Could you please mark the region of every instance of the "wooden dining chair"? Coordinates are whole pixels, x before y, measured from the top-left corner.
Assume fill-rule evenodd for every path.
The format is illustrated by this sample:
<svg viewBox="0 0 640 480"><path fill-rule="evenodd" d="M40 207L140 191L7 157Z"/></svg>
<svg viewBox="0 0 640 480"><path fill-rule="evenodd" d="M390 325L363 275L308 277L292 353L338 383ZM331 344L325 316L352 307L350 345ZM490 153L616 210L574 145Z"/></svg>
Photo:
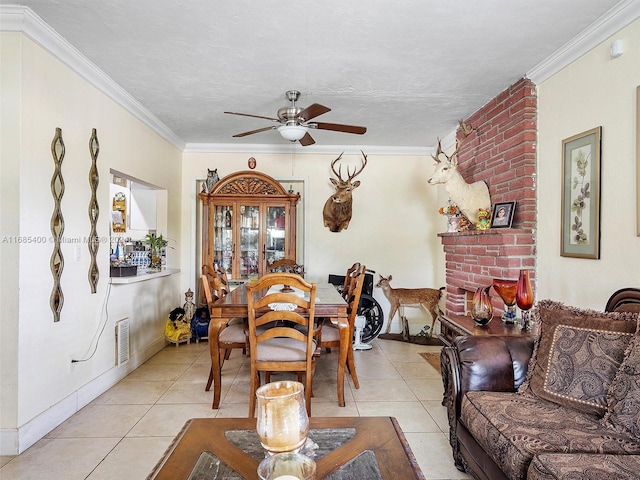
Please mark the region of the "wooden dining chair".
<svg viewBox="0 0 640 480"><path fill-rule="evenodd" d="M366 266L359 263L356 263L347 270L342 295L348 305L347 309L349 328L349 338L353 339L355 327L355 321L366 274ZM322 324L320 329L316 333L320 349L325 349L328 353L333 348L340 348L340 336L338 327L329 321L325 319ZM355 387L359 389L359 382L357 377L353 355L353 349L349 348L347 363L347 367L351 375Z"/></svg>
<svg viewBox="0 0 640 480"><path fill-rule="evenodd" d="M296 260L292 259L283 258L274 262L267 267L269 273L279 272L286 273L292 273L297 274L304 277L304 266L297 263Z"/></svg>
<svg viewBox="0 0 640 480"><path fill-rule="evenodd" d="M231 290L228 279L226 270L222 267L217 264L214 264L214 270L215 274L219 281L219 291L223 296L229 293Z"/></svg>
<svg viewBox="0 0 640 480"><path fill-rule="evenodd" d="M251 379L249 405L249 417L255 416L256 399L255 394L260 384L260 372L278 372L282 371L304 373L305 394L307 414L311 416L311 406L312 382L315 365L314 355L317 347L313 334L313 327L315 309L316 285L307 282L299 275L288 273L269 273L246 286L247 294L249 334L249 353L251 361ZM290 293L281 291L283 285L287 285L298 291ZM299 325L307 328L304 332L294 328ZM263 328L271 324L277 324L269 328Z"/></svg>
<svg viewBox="0 0 640 480"><path fill-rule="evenodd" d="M356 299L356 309L360 298L366 267L358 262L357 262L347 269L343 286L341 292L342 296L349 306L348 312L350 324L355 323L355 315L351 319L351 302ZM323 339L322 336L322 328L316 332L316 337L319 339L320 347L330 353L332 347L339 347L339 332L337 326L327 321L325 328L323 320L321 327L325 329L326 335ZM354 330L355 326L351 325L349 330ZM356 291L359 286L359 292ZM357 299L355 298L357 293Z"/></svg>
<svg viewBox="0 0 640 480"><path fill-rule="evenodd" d="M209 287L209 292L215 292L215 289L213 287L213 282L216 275L214 270L213 265L202 264L201 269L201 280L202 276L206 277ZM202 281L201 281L200 286L200 290L199 301L200 305L206 305L206 297Z"/></svg>
<svg viewBox="0 0 640 480"><path fill-rule="evenodd" d="M351 291L353 289L355 281L354 278L355 278L354 273L358 271L362 267L361 263L357 262L347 269L343 286L342 291L342 295L344 299L348 302Z"/></svg>
<svg viewBox="0 0 640 480"><path fill-rule="evenodd" d="M218 351L221 368L230 355L232 348L242 349L244 355L246 354L248 334L248 327L242 318L231 318L220 330L218 334ZM202 288L209 310L210 316L212 316L212 308L215 301L219 299L218 295L213 293L208 279L206 275L201 275L201 282ZM213 381L213 368L210 368L209 377L204 391L209 391ZM218 278L214 278L213 283L219 282ZM209 339L210 343L213 340Z"/></svg>
<svg viewBox="0 0 640 480"><path fill-rule="evenodd" d="M209 282L210 290L217 293L220 298L231 291L226 270L217 264L204 264L202 267L202 274L206 276ZM215 283L216 278L219 282Z"/></svg>

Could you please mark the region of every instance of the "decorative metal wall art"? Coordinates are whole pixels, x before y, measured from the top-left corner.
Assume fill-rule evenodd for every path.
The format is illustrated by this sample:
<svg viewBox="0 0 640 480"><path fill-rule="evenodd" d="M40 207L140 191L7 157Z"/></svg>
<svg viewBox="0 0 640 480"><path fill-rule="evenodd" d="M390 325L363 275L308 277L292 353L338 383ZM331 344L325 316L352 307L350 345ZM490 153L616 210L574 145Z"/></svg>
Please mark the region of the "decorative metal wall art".
<svg viewBox="0 0 640 480"><path fill-rule="evenodd" d="M54 247L50 262L50 266L53 276L54 283L50 299L50 306L54 315L54 322L60 321L60 313L64 302L64 298L60 283L60 280L64 265L64 259L61 248L61 240L64 229L64 220L61 209L61 202L65 188L61 170L62 163L64 158L65 150L61 128L57 127L54 137L51 144L51 150L54 162L54 172L51 181L51 189L54 201L54 208L50 224Z"/></svg>
<svg viewBox="0 0 640 480"><path fill-rule="evenodd" d="M91 137L89 143L89 149L92 161L89 173L89 183L91 191L91 198L89 204L88 211L91 228L88 239L88 247L90 255L90 263L88 277L91 288L91 294L96 293L99 276L99 271L96 258L99 246L99 240L97 233L96 226L99 214L99 207L97 199L97 189L99 182L99 175L97 167L97 160L99 152L99 142L97 136L97 131L93 127Z"/></svg>

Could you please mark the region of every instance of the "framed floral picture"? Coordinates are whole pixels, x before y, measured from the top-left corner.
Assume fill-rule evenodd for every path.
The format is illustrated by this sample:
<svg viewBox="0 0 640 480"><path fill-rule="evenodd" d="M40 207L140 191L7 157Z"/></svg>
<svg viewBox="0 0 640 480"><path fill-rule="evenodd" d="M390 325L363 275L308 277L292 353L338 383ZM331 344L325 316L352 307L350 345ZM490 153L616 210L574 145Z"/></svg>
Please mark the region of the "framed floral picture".
<svg viewBox="0 0 640 480"><path fill-rule="evenodd" d="M515 201L498 203L493 205L493 208L490 228L509 228L511 227L515 211Z"/></svg>
<svg viewBox="0 0 640 480"><path fill-rule="evenodd" d="M561 256L594 259L600 259L600 173L601 151L601 127L597 127L566 139L562 141L563 153L563 171L561 235Z"/></svg>

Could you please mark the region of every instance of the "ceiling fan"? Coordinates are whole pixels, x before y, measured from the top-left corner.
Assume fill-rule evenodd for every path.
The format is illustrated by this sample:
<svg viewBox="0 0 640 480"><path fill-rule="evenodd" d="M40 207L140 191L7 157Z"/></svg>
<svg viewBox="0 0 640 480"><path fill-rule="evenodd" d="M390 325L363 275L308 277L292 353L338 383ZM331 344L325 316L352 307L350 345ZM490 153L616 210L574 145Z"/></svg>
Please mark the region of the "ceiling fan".
<svg viewBox="0 0 640 480"><path fill-rule="evenodd" d="M291 102L291 105L278 109L277 118L241 113L224 111L225 114L239 115L269 120L278 124L249 131L233 135L233 137L242 137L265 131L277 129L282 137L292 142L298 141L303 146L313 145L315 141L308 132L309 129L329 130L334 131L362 135L367 131L366 127L322 122L311 122L310 120L330 111L331 109L320 104L315 103L303 109L295 104L301 93L296 90L290 90L285 93L286 98Z"/></svg>

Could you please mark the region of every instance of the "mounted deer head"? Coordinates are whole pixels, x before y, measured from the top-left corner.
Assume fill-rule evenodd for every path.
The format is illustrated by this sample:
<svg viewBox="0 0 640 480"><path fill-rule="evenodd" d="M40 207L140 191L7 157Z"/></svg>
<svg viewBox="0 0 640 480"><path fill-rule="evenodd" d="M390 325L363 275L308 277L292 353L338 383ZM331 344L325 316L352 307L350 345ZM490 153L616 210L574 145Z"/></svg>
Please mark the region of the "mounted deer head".
<svg viewBox="0 0 640 480"><path fill-rule="evenodd" d="M463 134L463 139L456 139L456 149L449 157L443 152L439 138L436 154L431 157L437 162L435 172L428 181L429 184L444 184L447 192L452 202L458 206L465 217L474 225L478 222L478 209L488 210L492 207L488 187L484 181L477 181L469 185L457 170L458 163L457 158L458 151L466 138L474 129L469 126L461 120L459 124ZM445 157L441 160L441 155Z"/></svg>
<svg viewBox="0 0 640 480"><path fill-rule="evenodd" d="M339 232L344 229L347 229L352 216L352 191L360 185L360 181L353 182L353 179L362 172L367 163L367 157L365 153L361 151L364 158L360 168L355 168L352 174L347 166L347 180L343 179L341 175L341 164L336 172L335 164L340 161L343 154L331 162L331 169L337 178L330 178L331 183L335 186L335 192L325 203L323 210L324 226L329 228L331 232Z"/></svg>

